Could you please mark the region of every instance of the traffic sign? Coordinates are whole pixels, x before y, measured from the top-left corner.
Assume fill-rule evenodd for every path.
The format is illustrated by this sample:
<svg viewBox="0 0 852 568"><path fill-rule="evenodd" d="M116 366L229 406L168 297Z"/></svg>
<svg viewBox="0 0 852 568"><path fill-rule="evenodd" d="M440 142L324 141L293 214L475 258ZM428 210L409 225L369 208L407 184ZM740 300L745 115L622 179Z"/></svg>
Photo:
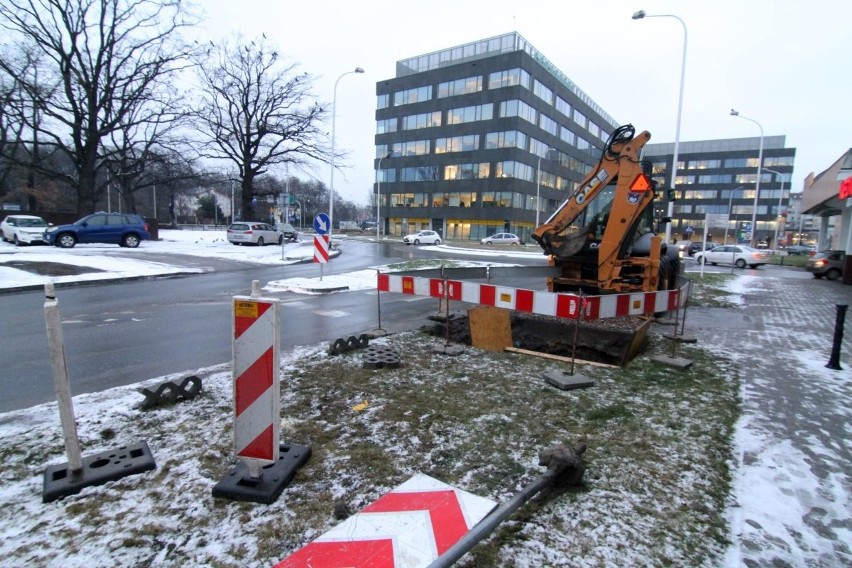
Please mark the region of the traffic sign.
<svg viewBox="0 0 852 568"><path fill-rule="evenodd" d="M416 475L355 515L330 530L277 564L275 568L299 568L309 566L317 568L361 567L380 568L409 568L426 566L446 551L492 510L496 502L459 490L423 474Z"/></svg>
<svg viewBox="0 0 852 568"><path fill-rule="evenodd" d="M318 213L315 217L313 223L314 230L317 234L324 235L328 233L330 229L330 221L329 216L325 213Z"/></svg>

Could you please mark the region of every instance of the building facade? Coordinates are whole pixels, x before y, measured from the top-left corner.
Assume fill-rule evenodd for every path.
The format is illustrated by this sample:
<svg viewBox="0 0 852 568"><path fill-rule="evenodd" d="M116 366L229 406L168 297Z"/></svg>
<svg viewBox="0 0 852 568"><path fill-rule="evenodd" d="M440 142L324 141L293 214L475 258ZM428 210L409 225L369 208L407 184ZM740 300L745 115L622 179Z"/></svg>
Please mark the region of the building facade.
<svg viewBox="0 0 852 568"><path fill-rule="evenodd" d="M514 232L527 241L532 230L553 213L599 160L607 138L618 126L612 118L519 34L512 33L398 61L395 78L377 82L375 164L380 223L385 234L398 236L424 229L437 230L444 239L476 240L501 231Z"/></svg>
<svg viewBox="0 0 852 568"><path fill-rule="evenodd" d="M674 202L671 233L674 240L703 240L706 215L710 215L711 224L708 228L709 239L718 242L756 243L769 248L791 244L798 229L787 222L790 203L791 178L796 150L785 146L785 136L764 136L763 141L763 159L758 182L758 167L761 141L759 137L686 142L679 143L678 162L674 184ZM670 187L674 147L673 143L647 144L643 150L642 159L651 162L654 180L660 188ZM666 211L658 211L658 219L664 215ZM757 227L752 236L752 221ZM720 219L727 215L727 223Z"/></svg>

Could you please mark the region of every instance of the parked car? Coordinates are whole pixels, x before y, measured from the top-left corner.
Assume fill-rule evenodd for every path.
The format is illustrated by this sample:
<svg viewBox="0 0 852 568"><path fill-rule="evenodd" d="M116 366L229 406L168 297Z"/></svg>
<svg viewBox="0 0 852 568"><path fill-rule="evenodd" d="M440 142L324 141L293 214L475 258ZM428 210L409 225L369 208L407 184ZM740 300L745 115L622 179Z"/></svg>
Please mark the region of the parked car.
<svg viewBox="0 0 852 568"><path fill-rule="evenodd" d="M413 245L428 244L438 245L442 242L440 236L437 232L430 230L424 230L417 233L407 235L403 238L403 242L407 245L415 244Z"/></svg>
<svg viewBox="0 0 852 568"><path fill-rule="evenodd" d="M695 260L700 264L705 264L707 263L715 265L720 264L729 265L733 264L738 268L744 268L748 266L752 268L767 264L769 256L767 252L743 245L723 245L715 247L710 251L696 253Z"/></svg>
<svg viewBox="0 0 852 568"><path fill-rule="evenodd" d="M266 244L282 244L284 237L283 233L273 226L267 223L255 221L233 222L227 229L227 240L235 245L252 244L259 246L263 246Z"/></svg>
<svg viewBox="0 0 852 568"><path fill-rule="evenodd" d="M277 228L282 234L285 239L293 241L298 241L298 234L295 228L291 224L287 223L278 223Z"/></svg>
<svg viewBox="0 0 852 568"><path fill-rule="evenodd" d="M123 247L137 248L140 242L149 238L148 226L139 215L131 214L98 212L84 217L70 225L62 225L48 228L45 232L45 239L48 244L66 248L72 248L78 243L98 243L117 244Z"/></svg>
<svg viewBox="0 0 852 568"><path fill-rule="evenodd" d="M839 250L830 250L817 253L807 260L805 269L813 274L814 277L819 279L824 277L830 280L836 280L842 276L845 262L845 251Z"/></svg>
<svg viewBox="0 0 852 568"><path fill-rule="evenodd" d="M480 240L481 244L491 245L498 244L514 245L516 246L522 244L520 239L517 235L510 233L498 233L484 238Z"/></svg>
<svg viewBox="0 0 852 568"><path fill-rule="evenodd" d="M43 218L37 216L25 215L8 215L0 224L0 233L3 239L16 245L25 244L46 243L44 233L49 225Z"/></svg>
<svg viewBox="0 0 852 568"><path fill-rule="evenodd" d="M812 245L792 245L786 248L788 255L813 255L816 251L816 247Z"/></svg>
<svg viewBox="0 0 852 568"><path fill-rule="evenodd" d="M703 250L711 250L720 244L712 242L703 243L701 242L692 242L689 246L687 250L688 255L693 256L697 253Z"/></svg>

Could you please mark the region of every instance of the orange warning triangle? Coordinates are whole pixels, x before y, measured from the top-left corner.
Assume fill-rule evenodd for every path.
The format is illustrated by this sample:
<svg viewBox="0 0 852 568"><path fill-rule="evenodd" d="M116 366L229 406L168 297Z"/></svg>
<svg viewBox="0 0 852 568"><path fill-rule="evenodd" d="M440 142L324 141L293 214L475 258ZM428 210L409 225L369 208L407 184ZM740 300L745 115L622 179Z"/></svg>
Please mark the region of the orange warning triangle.
<svg viewBox="0 0 852 568"><path fill-rule="evenodd" d="M633 181L630 186L630 191L642 192L647 191L652 189L651 180L647 175L640 173L636 177Z"/></svg>

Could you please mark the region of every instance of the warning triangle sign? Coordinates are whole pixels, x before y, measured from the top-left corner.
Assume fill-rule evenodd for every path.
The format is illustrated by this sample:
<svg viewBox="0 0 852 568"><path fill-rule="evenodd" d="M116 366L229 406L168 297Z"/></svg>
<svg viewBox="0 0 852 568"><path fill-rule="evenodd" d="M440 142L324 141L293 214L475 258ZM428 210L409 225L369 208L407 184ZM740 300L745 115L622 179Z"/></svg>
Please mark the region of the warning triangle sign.
<svg viewBox="0 0 852 568"><path fill-rule="evenodd" d="M633 181L630 186L630 191L638 192L642 192L651 190L652 186L650 178L647 175L639 173Z"/></svg>

